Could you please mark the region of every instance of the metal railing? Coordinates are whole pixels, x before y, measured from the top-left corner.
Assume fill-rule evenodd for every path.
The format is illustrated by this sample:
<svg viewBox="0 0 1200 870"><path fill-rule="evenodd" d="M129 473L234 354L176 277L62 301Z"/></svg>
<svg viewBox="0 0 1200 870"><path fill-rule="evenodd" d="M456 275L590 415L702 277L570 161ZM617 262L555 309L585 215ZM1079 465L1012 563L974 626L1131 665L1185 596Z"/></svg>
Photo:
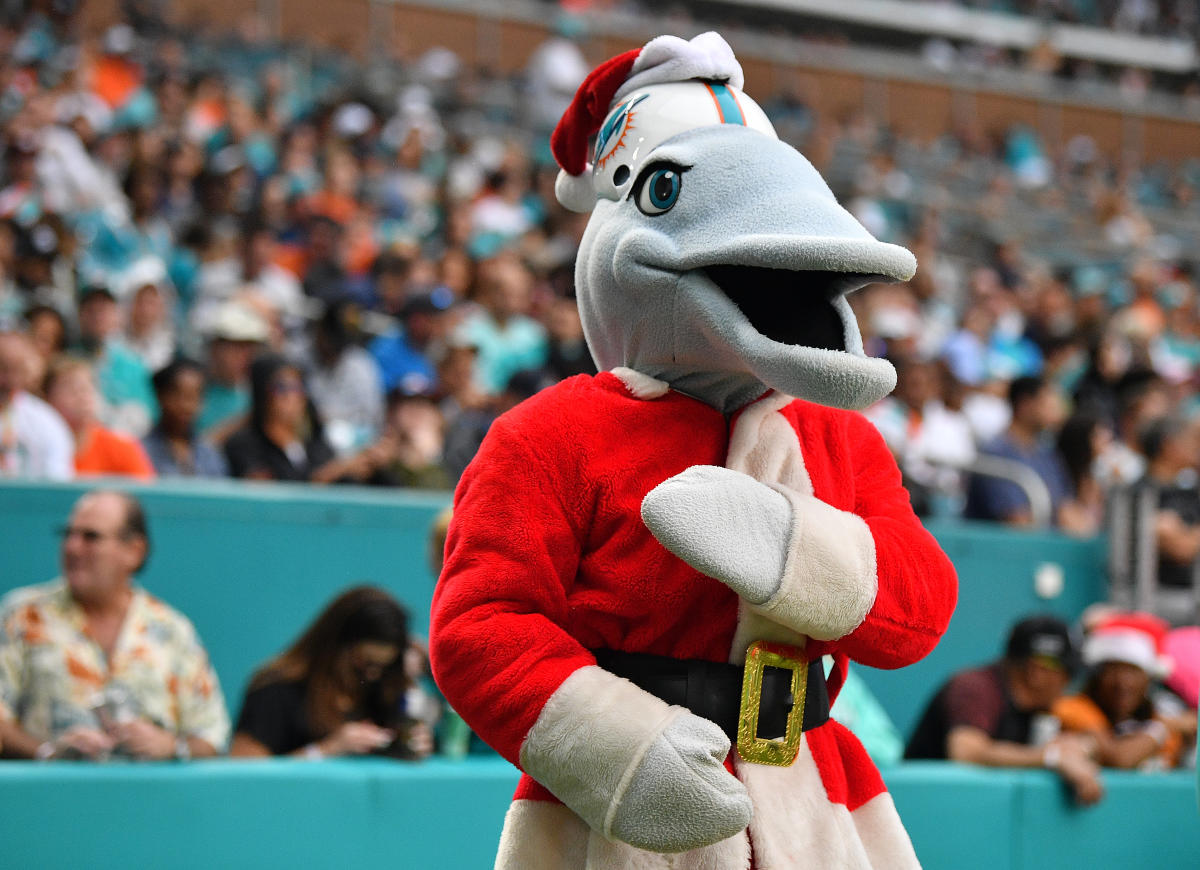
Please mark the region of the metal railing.
<svg viewBox="0 0 1200 870"><path fill-rule="evenodd" d="M1160 495L1158 487L1145 483L1117 488L1110 492L1107 517L1110 602L1124 608L1151 612L1175 624L1194 624L1200 617L1200 559L1193 560L1191 588L1164 587L1158 583L1159 561L1156 526Z"/></svg>

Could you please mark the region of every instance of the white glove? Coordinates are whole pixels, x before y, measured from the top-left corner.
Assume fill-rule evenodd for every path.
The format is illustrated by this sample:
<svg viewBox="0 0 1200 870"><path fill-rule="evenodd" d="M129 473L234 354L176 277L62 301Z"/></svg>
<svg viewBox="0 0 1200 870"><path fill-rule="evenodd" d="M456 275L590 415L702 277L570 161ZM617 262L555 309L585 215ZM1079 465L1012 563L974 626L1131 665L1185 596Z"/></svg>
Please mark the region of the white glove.
<svg viewBox="0 0 1200 870"><path fill-rule="evenodd" d="M634 684L594 665L576 670L549 699L521 747L520 759L522 768L603 836L654 852L683 852L713 844L743 831L752 816L752 805L744 786L723 767L731 744L719 726L680 707L669 705Z"/></svg>
<svg viewBox="0 0 1200 870"><path fill-rule="evenodd" d="M642 500L641 513L644 523L664 547L700 572L724 583L751 604L761 604L774 596L781 586L792 530L792 507L783 494L742 473L718 466L694 466L654 487Z"/></svg>
<svg viewBox="0 0 1200 870"><path fill-rule="evenodd" d="M612 814L611 836L640 848L656 852L684 852L721 841L745 829L752 817L752 803L744 786L725 769L723 762L730 749L730 741L721 729L710 721L685 711L667 725L651 745Z"/></svg>

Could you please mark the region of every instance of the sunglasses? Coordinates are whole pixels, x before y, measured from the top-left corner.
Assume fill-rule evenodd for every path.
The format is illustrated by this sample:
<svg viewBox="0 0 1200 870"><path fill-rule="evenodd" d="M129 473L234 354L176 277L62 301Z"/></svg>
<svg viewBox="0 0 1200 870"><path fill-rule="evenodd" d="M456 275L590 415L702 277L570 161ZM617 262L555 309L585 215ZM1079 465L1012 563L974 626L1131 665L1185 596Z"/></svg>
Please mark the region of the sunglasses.
<svg viewBox="0 0 1200 870"><path fill-rule="evenodd" d="M57 534L64 542L74 536L79 536L86 544L94 544L106 538L115 538L119 539L125 536L120 533L105 533L94 529L81 527L63 526L57 530Z"/></svg>

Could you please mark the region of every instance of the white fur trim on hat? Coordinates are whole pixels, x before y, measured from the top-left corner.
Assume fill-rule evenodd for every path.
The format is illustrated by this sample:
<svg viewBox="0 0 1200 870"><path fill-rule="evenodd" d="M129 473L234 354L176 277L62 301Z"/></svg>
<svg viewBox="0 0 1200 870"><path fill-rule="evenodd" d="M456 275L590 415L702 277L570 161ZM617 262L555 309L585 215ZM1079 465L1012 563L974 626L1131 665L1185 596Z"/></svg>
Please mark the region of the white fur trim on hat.
<svg viewBox="0 0 1200 870"><path fill-rule="evenodd" d="M1147 633L1133 629L1112 628L1097 630L1085 640L1082 653L1085 664L1094 665L1111 661L1127 663L1139 667L1155 678L1162 678L1171 671L1170 659L1157 654L1154 641Z"/></svg>
<svg viewBox="0 0 1200 870"><path fill-rule="evenodd" d="M571 175L564 170L560 170L556 178L555 187L555 196L559 203L568 210L579 213L588 213L594 208L596 201L596 194L592 179L592 166L589 162L583 175L575 176Z"/></svg>
<svg viewBox="0 0 1200 870"><path fill-rule="evenodd" d="M650 85L699 79L723 81L741 90L744 82L742 69L729 45L719 34L709 31L687 41L672 35L659 36L647 43L635 61L630 74L614 95L614 104L636 89Z"/></svg>

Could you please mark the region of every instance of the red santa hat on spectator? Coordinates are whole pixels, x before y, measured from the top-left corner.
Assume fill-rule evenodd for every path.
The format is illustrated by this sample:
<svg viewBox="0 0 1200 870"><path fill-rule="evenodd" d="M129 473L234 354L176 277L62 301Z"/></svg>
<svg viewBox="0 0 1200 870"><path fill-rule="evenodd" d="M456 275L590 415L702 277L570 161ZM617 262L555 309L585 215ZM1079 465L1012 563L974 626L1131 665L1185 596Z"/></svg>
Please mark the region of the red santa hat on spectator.
<svg viewBox="0 0 1200 870"><path fill-rule="evenodd" d="M1141 668L1154 678L1161 679L1168 675L1172 668L1171 659L1164 654L1163 647L1169 628L1166 622L1148 613L1116 613L1096 625L1085 640L1082 653L1085 664L1092 665L1113 661L1131 664Z"/></svg>
<svg viewBox="0 0 1200 870"><path fill-rule="evenodd" d="M565 207L580 212L590 211L598 198L620 199L648 154L662 141L686 130L713 124L733 124L755 129L773 138L778 138L762 110L742 92L743 72L729 45L715 32L707 32L687 41L671 35L656 37L640 49L631 50L606 61L587 76L550 138L552 151L561 169L556 184L556 196ZM594 136L598 137L592 161L588 161L589 141Z"/></svg>

